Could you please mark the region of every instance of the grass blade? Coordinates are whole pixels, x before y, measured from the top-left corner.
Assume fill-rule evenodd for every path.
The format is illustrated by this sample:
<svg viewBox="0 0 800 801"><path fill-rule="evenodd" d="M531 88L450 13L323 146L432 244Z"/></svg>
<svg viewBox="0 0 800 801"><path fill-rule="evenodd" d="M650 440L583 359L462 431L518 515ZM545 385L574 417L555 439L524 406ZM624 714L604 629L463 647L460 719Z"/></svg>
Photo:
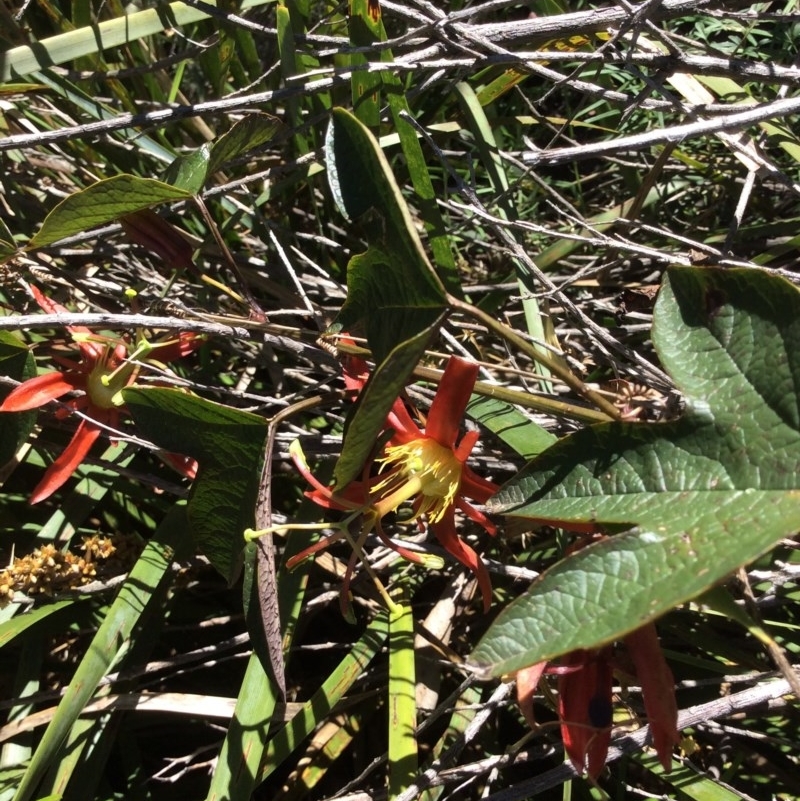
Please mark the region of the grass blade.
<svg viewBox="0 0 800 801"><path fill-rule="evenodd" d="M189 540L184 537L186 526L185 507L175 506L167 515L140 556L105 618L74 675L53 719L45 732L14 797L15 801L30 799L82 710L94 693L98 685L131 635L135 626L141 622L166 576L178 548L183 551Z"/></svg>

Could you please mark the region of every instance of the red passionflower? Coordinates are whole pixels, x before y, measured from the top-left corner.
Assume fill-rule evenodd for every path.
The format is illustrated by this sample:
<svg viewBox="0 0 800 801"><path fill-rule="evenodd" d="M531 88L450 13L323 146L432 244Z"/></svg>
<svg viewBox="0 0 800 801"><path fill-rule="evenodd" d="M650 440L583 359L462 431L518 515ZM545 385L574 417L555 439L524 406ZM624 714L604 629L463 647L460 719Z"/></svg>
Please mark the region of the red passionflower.
<svg viewBox="0 0 800 801"><path fill-rule="evenodd" d="M133 350L125 339L99 336L84 326L69 326L68 330L79 350L80 358L78 362L58 356L53 358L65 369L36 376L15 387L0 406L1 412L19 412L35 409L75 391L83 391L82 395L64 400L56 415L64 418L74 411L82 412L83 416L70 442L61 454L48 468L29 499L32 504L45 499L62 486L85 458L104 428L118 429L122 407L120 390L134 382L140 368L139 360L145 359L169 361L192 352L202 341L195 334L181 333L177 339L162 343L150 343L142 338ZM67 313L66 309L42 294L38 288L30 286L35 300L47 313ZM185 464L182 471L191 477L197 466Z"/></svg>
<svg viewBox="0 0 800 801"><path fill-rule="evenodd" d="M612 688L615 663L611 646L599 649L575 651L565 656L560 666L548 667L543 662L517 673L517 691L521 709L529 724L535 726L532 710L533 693L543 672L558 674L558 708L565 751L579 774L585 771L595 780L604 767L611 736L612 722ZM670 770L673 747L679 742L674 680L661 649L654 624L649 624L625 636L624 642L640 685L654 747L665 770Z"/></svg>
<svg viewBox="0 0 800 801"><path fill-rule="evenodd" d="M391 435L381 454L373 461L378 470L372 475L368 464L362 480L353 482L341 491L335 491L321 484L309 470L299 444L295 441L290 451L298 469L314 488L305 494L320 506L352 513L337 533L310 547L294 558L296 563L326 547L333 541L349 536L347 526L357 517L362 517L361 534L357 546L373 531L388 545L412 561L430 561L393 543L383 532L382 518L407 503L411 504L411 517L404 522L427 523L445 550L473 572L479 583L485 610L491 603L491 584L488 572L475 551L459 537L454 519L457 509L494 536L497 527L469 501L484 503L499 487L475 473L466 462L478 439L477 431L469 431L459 441L460 425L477 376L478 365L457 357L451 357L444 372L423 429L415 422L401 399L396 400L387 420ZM345 367L346 387L355 392L363 388L368 376L366 364L360 359L350 358ZM360 554L357 547L350 566L351 570Z"/></svg>
<svg viewBox="0 0 800 801"><path fill-rule="evenodd" d="M402 401L396 401L387 421L394 432L381 463L390 469L387 478L375 487L390 493L375 505L384 513L399 506L404 500L413 498L414 520L425 514L431 529L445 550L473 572L477 579L483 597L484 609L488 611L491 601L491 584L488 572L475 551L459 537L455 523L456 508L494 537L497 528L485 515L471 504L470 500L483 504L498 490L498 486L475 473L466 463L479 438L477 430L467 431L459 441L460 427L478 372L478 365L457 357L450 357L430 409L423 432L414 421Z"/></svg>

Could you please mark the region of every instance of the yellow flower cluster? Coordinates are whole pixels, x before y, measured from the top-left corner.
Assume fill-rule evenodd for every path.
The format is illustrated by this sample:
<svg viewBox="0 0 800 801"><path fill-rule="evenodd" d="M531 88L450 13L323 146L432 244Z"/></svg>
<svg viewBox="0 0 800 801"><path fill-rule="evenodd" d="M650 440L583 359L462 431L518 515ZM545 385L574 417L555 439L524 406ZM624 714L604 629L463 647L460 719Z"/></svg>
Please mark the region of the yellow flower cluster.
<svg viewBox="0 0 800 801"><path fill-rule="evenodd" d="M97 579L104 579L121 572L126 572L135 560L140 549L128 536L118 534L111 537L96 535L85 537L80 547L81 555L68 550L63 551L50 544L35 549L32 553L14 559L8 567L0 572L0 606L9 603L17 592L29 597L37 595L51 596L61 592L77 589Z"/></svg>

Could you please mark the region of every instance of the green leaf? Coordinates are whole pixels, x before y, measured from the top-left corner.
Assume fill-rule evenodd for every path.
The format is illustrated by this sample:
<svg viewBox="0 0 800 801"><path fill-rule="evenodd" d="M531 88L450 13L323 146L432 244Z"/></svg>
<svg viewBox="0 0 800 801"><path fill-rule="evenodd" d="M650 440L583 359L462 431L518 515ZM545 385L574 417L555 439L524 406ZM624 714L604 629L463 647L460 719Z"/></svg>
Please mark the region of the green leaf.
<svg viewBox="0 0 800 801"><path fill-rule="evenodd" d="M347 331L361 322L365 327L368 342L377 362L383 361L395 347L422 332L432 333L444 310L442 299L426 295L427 288L424 284L416 283L413 269L394 252L382 245L373 245L364 253L352 257L348 266L348 294L346 302L337 318L337 323Z"/></svg>
<svg viewBox="0 0 800 801"><path fill-rule="evenodd" d="M202 399L174 389L132 387L124 390L124 399L141 434L166 450L191 456L199 462L199 471L190 493L187 513L192 534L199 549L228 581L232 582L239 572L244 544L243 531L253 525L260 464L264 452L267 425L261 417Z"/></svg>
<svg viewBox="0 0 800 801"><path fill-rule="evenodd" d="M351 114L335 108L326 141L329 180L334 197L342 212L350 219L361 218L370 245L367 251L352 258L348 267L348 297L335 323L346 331L363 324L377 367L359 398L346 430L342 453L334 472L336 487L343 487L360 472L393 403L421 356L431 336L440 323L447 308L445 291L428 260L407 207L379 145L368 129Z"/></svg>
<svg viewBox="0 0 800 801"><path fill-rule="evenodd" d="M4 240L0 240L0 264L6 262L16 254L18 249L14 243Z"/></svg>
<svg viewBox="0 0 800 801"><path fill-rule="evenodd" d="M400 605L398 612L390 612L388 694L392 710L389 716L388 748L387 753L389 766L388 791L390 799L398 795L413 782L418 772L416 682L414 636L414 619L412 607L408 600L408 592L402 592L395 597Z"/></svg>
<svg viewBox="0 0 800 801"><path fill-rule="evenodd" d="M351 114L341 109L335 109L328 131L326 145L329 180L334 197L342 212L350 219L362 218L370 247L366 253L353 257L348 267L348 298L337 321L346 329L361 321L365 322L368 342L377 362L383 361L395 346L425 330L430 330L445 308L445 292L425 253L407 207L379 145L368 129Z"/></svg>
<svg viewBox="0 0 800 801"><path fill-rule="evenodd" d="M209 17L205 12L181 2L174 2L163 8L149 8L143 11L123 15L111 20L96 23L47 38L31 46L25 45L9 49L0 60L0 83L9 80L15 72L21 76L45 66L61 64L88 54L93 54L163 31L167 27L175 27L188 24ZM243 0L239 10L274 2L272 0ZM216 6L215 0L208 0L210 5Z"/></svg>
<svg viewBox="0 0 800 801"><path fill-rule="evenodd" d="M486 675L501 675L576 649L594 647L617 638L704 591L800 528L800 401L796 388L800 383L800 293L790 282L751 270L676 268L669 271L654 312L653 340L663 364L686 397L686 412L679 421L659 424L614 423L590 427L562 440L535 459L488 503L492 512L550 521L565 528L594 522L637 527L576 552L544 573L525 594L502 612L471 656L473 664Z"/></svg>
<svg viewBox="0 0 800 801"><path fill-rule="evenodd" d="M466 412L469 416L491 431L505 443L524 458L529 459L537 455L556 442L556 436L537 424L512 405L495 398L485 397L477 394L471 396Z"/></svg>
<svg viewBox="0 0 800 801"><path fill-rule="evenodd" d="M3 244L13 247L13 234L7 226L4 220L0 217L0 240L3 240Z"/></svg>
<svg viewBox="0 0 800 801"><path fill-rule="evenodd" d="M267 751L258 780L263 783L321 724L336 705L364 672L371 660L380 653L388 635L388 613L382 610L369 624L359 639L351 646L350 650L329 674L323 684L301 708L299 712L269 741Z"/></svg>
<svg viewBox="0 0 800 801"><path fill-rule="evenodd" d="M358 118L363 124L377 129L380 124L380 91L382 83L382 73L358 68L368 64L368 56L362 52L354 52L349 55L350 64L353 68L351 80L351 92L353 108ZM376 42L386 39L382 24L380 4L369 0L351 0L348 24L350 42L353 49L371 47Z"/></svg>
<svg viewBox="0 0 800 801"><path fill-rule="evenodd" d="M46 217L39 232L33 237L27 246L28 250L46 246L94 227L108 223L123 215L164 203L185 199L192 195L188 192L153 179L141 178L131 175L124 174L100 181L64 199Z"/></svg>
<svg viewBox="0 0 800 801"><path fill-rule="evenodd" d="M220 752L207 796L207 801L249 801L257 782L257 776L264 750L269 739L268 730L273 719L278 698L274 686L255 652L252 652L240 688L231 722Z"/></svg>
<svg viewBox="0 0 800 801"><path fill-rule="evenodd" d="M75 106L87 115L87 120L110 120L116 118L120 110L118 105L101 102L93 93L85 91L65 76L58 74L51 70L44 69L40 72L31 73L31 77L35 78L55 96L51 98L51 102L60 104L67 103L68 107ZM151 155L162 162L169 163L174 157L174 152L140 131L132 140L127 132L111 131L109 137L118 141L127 150L131 145L137 150ZM105 168L110 175L112 170Z"/></svg>
<svg viewBox="0 0 800 801"><path fill-rule="evenodd" d="M171 162L166 171L164 176L167 183L180 190L191 195L199 194L208 176L211 150L211 145L206 143L190 153L178 157Z"/></svg>
<svg viewBox="0 0 800 801"><path fill-rule="evenodd" d="M214 174L223 164L272 140L281 127L281 123L277 118L265 113L250 113L237 122L223 135L212 144L208 166L208 174Z"/></svg>
<svg viewBox="0 0 800 801"><path fill-rule="evenodd" d="M19 381L23 381L36 375L36 366L30 350L23 342L10 332L0 330L0 374ZM14 456L33 430L37 415L36 409L28 412L0 413L0 467L6 465ZM0 402L10 393L10 388L2 387L0 391Z"/></svg>
<svg viewBox="0 0 800 801"><path fill-rule="evenodd" d="M51 603L31 609L0 624L0 647L5 645L27 629L53 614L76 603L76 599L69 599Z"/></svg>
<svg viewBox="0 0 800 801"><path fill-rule="evenodd" d="M425 350L430 337L427 329L398 346L375 370L361 392L346 425L341 454L334 468L335 488L343 488L359 474L374 447L380 431L384 427L387 416L393 404Z"/></svg>
<svg viewBox="0 0 800 801"><path fill-rule="evenodd" d="M165 172L165 182L192 195L199 195L209 176L216 172L226 162L271 140L280 126L280 122L268 114L254 113L246 116L238 122L226 133L213 143L205 143L192 152L174 159Z"/></svg>

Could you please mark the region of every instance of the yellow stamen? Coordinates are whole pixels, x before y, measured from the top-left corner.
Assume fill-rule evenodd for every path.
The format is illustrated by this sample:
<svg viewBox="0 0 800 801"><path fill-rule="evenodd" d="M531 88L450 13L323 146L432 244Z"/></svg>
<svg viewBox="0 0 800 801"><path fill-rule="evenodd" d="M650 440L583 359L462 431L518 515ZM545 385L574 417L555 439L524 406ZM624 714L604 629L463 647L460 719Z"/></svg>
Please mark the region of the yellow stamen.
<svg viewBox="0 0 800 801"><path fill-rule="evenodd" d="M461 482L462 465L451 449L441 445L430 437L423 437L402 445L387 447L385 456L380 460L384 466L392 468L384 480L377 484L374 489L378 494L388 492L374 504L379 517L398 508L402 503L416 497L421 498L417 515L427 514L432 523L440 522L449 507L453 504Z"/></svg>

